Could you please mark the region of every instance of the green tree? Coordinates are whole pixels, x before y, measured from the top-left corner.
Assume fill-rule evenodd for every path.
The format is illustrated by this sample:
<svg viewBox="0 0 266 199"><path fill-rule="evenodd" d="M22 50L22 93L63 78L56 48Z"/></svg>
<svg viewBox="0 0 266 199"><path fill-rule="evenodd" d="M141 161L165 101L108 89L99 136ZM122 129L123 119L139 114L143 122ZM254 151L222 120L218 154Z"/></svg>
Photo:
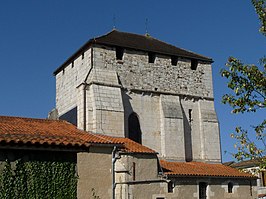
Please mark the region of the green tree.
<svg viewBox="0 0 266 199"><path fill-rule="evenodd" d="M236 114L241 113L256 112L262 108L265 112L266 102L266 57L261 58L258 66L249 64L245 64L236 58L230 56L226 64L225 68L221 70L221 75L228 80L227 86L232 92L223 96L222 101L225 104L229 104L233 108L232 113ZM256 139L251 139L250 132L240 127L235 127L235 132L231 134L231 137L236 139L236 143L235 146L238 152L234 155L238 160L249 159L260 159L263 167L266 167L266 135L265 131L266 125L266 120L264 115L260 120L260 123L254 126L251 126L254 132ZM266 37L266 0L251 0L252 3L259 18L261 24L260 27L260 32Z"/></svg>
<svg viewBox="0 0 266 199"><path fill-rule="evenodd" d="M260 31L265 37L266 35L266 1L264 0L251 0L252 3L255 8L256 12L258 15L259 19L261 23Z"/></svg>

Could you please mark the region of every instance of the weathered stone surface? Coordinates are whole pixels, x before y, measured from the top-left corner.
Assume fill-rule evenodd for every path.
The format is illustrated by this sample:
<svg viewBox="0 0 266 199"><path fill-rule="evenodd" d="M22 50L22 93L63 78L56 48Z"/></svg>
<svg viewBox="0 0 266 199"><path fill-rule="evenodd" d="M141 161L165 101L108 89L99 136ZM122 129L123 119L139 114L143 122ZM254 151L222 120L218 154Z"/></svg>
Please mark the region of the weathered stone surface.
<svg viewBox="0 0 266 199"><path fill-rule="evenodd" d="M191 70L191 60L185 59L179 59L177 66L171 66L171 57L160 55L156 55L155 63L148 63L148 53L139 51L125 50L123 58L123 61L116 61L115 48L98 46L94 48L95 58L95 64L96 68L103 68L116 71L123 87L130 89L139 89L155 91L169 92L179 94L190 95L202 97L213 97L211 73L211 65L206 63L199 62L197 70Z"/></svg>
<svg viewBox="0 0 266 199"><path fill-rule="evenodd" d="M81 56L74 60L74 67L71 63L62 71L56 75L57 90L56 101L56 107L60 116L77 107L77 122L78 128L108 135L116 136L129 137L128 117L133 113L137 113L140 125L142 144L147 146L157 151L161 157L168 159L182 161L189 161L194 160L198 161L217 162L221 162L220 147L219 127L214 107L212 83L211 64L200 62L196 70L191 70L191 60L180 57L176 66L171 65L171 57L157 54L155 59L155 63L148 63L148 53L140 51L125 49L124 51L123 60L116 60L116 56L115 47L110 47L97 45L87 50L83 60Z"/></svg>

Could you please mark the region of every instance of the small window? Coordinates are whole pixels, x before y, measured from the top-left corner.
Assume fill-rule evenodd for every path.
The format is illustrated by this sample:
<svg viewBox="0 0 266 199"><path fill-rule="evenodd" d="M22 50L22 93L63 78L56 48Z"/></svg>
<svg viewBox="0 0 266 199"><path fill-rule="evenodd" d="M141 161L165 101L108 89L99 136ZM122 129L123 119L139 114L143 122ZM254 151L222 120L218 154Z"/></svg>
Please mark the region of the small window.
<svg viewBox="0 0 266 199"><path fill-rule="evenodd" d="M234 183L230 182L228 184L228 193L232 193L233 189L233 184Z"/></svg>
<svg viewBox="0 0 266 199"><path fill-rule="evenodd" d="M174 185L172 181L171 181L169 182L168 183L168 193L173 193L173 191Z"/></svg>
<svg viewBox="0 0 266 199"><path fill-rule="evenodd" d="M84 51L82 54L82 59L84 59Z"/></svg>
<svg viewBox="0 0 266 199"><path fill-rule="evenodd" d="M250 181L250 196L254 195L253 194L253 190L252 181Z"/></svg>
<svg viewBox="0 0 266 199"><path fill-rule="evenodd" d="M207 183L203 182L200 182L199 185L199 199L207 199Z"/></svg>
<svg viewBox="0 0 266 199"><path fill-rule="evenodd" d="M262 171L261 174L261 186L265 187L266 185L266 171Z"/></svg>
<svg viewBox="0 0 266 199"><path fill-rule="evenodd" d="M136 164L137 163L133 162L132 167L132 176L134 182L136 179Z"/></svg>
<svg viewBox="0 0 266 199"><path fill-rule="evenodd" d="M116 47L116 59L118 60L122 60L123 59L124 49L120 47Z"/></svg>
<svg viewBox="0 0 266 199"><path fill-rule="evenodd" d="M74 61L72 61L71 66L73 69L74 65Z"/></svg>
<svg viewBox="0 0 266 199"><path fill-rule="evenodd" d="M148 59L149 63L154 63L155 61L155 56L156 58L155 53L151 52L149 52L148 55L149 61Z"/></svg>
<svg viewBox="0 0 266 199"><path fill-rule="evenodd" d="M198 61L194 59L192 59L191 62L191 68L192 70L196 70L198 65Z"/></svg>
<svg viewBox="0 0 266 199"><path fill-rule="evenodd" d="M173 56L171 58L171 63L173 66L177 66L178 58L179 57Z"/></svg>
<svg viewBox="0 0 266 199"><path fill-rule="evenodd" d="M192 109L189 109L189 121L191 124L192 120Z"/></svg>

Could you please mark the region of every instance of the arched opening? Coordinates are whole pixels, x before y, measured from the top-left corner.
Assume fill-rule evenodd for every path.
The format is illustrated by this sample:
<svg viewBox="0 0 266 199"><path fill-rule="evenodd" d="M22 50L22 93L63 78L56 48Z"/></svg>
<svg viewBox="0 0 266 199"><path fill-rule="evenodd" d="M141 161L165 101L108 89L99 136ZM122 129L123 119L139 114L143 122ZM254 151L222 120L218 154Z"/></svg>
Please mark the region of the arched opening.
<svg viewBox="0 0 266 199"><path fill-rule="evenodd" d="M140 124L139 122L138 115L136 113L132 113L129 115L128 122L128 138L132 140L141 144L142 143L141 134Z"/></svg>
<svg viewBox="0 0 266 199"><path fill-rule="evenodd" d="M232 193L233 191L233 184L234 183L230 182L228 184L228 193Z"/></svg>

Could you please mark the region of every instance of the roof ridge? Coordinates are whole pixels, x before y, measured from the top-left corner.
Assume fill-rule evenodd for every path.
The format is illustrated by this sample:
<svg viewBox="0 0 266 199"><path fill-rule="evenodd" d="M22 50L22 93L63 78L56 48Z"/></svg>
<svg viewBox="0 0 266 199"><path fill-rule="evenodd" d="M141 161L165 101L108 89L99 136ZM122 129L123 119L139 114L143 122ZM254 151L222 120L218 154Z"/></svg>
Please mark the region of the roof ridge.
<svg viewBox="0 0 266 199"><path fill-rule="evenodd" d="M144 35L140 34L127 32L115 30L113 30L109 32L104 35L103 35L97 38L107 37L105 36L107 36L113 32L118 32L124 34L134 35L143 37L149 39L157 40L159 42L166 44L175 48L189 52L199 56L204 57L207 59L211 59L211 58L200 54L193 52L195 51L188 50L184 48L177 47L177 46L161 40L150 35L148 37L145 33Z"/></svg>
<svg viewBox="0 0 266 199"><path fill-rule="evenodd" d="M160 53L168 55L178 56L186 58L196 59L209 62L211 63L214 61L209 57L205 56L183 48L178 47L172 44L170 44L153 37L153 36L127 32L119 31L116 29L114 29L101 36L91 38L84 44L73 54L60 66L55 70L53 74L55 75L61 71L66 65L70 63L70 61L80 55L83 50L90 47L93 44L98 42L99 44L103 44L117 46L121 46L135 49L154 52L160 54ZM144 46L144 47L139 44L140 42L142 45L142 41L138 41L139 40L144 40L146 39L148 43L158 43L153 46L151 44L150 47ZM127 40L128 38L129 40L131 36L131 40L130 42L121 40L121 38L116 38L118 34L120 37L121 35L128 36ZM131 43L134 39L138 38L137 39L137 43L133 44ZM112 38L110 43L110 38ZM133 40L132 39L133 36Z"/></svg>
<svg viewBox="0 0 266 199"><path fill-rule="evenodd" d="M59 120L44 118L33 118L29 117L15 116L8 116L0 115L0 120L1 118L6 119L18 119L26 121L33 121L40 122L44 122L49 123L47 122L63 123L69 124L74 126L73 124L69 123L70 122L63 120L61 120L57 119Z"/></svg>
<svg viewBox="0 0 266 199"><path fill-rule="evenodd" d="M88 40L91 41L95 41L97 39L102 38L107 36L113 32L117 30L112 30L108 32L103 35L97 36L90 39ZM118 30L117 32L119 32Z"/></svg>

